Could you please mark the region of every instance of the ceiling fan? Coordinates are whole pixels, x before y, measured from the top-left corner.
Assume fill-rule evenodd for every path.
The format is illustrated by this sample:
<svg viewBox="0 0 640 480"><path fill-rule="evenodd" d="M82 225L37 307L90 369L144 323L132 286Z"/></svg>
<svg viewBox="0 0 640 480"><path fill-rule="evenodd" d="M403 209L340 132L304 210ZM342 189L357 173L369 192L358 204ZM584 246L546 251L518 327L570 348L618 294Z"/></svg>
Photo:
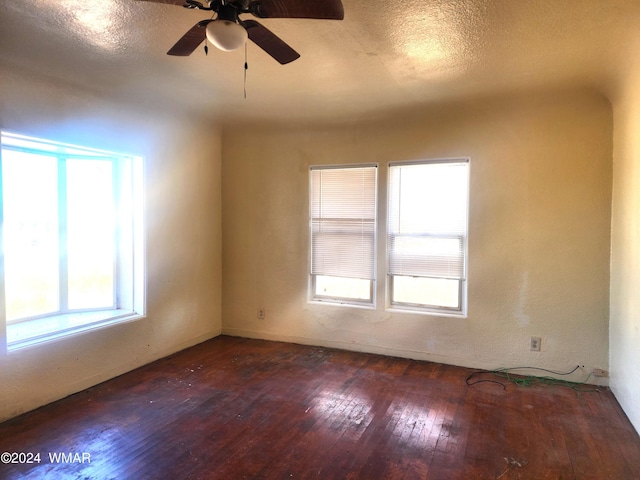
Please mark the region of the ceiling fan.
<svg viewBox="0 0 640 480"><path fill-rule="evenodd" d="M181 5L186 8L213 12L213 18L200 21L184 34L166 54L177 56L188 56L206 39L220 49L227 51L234 50L242 46L248 38L281 64L287 64L300 57L299 53L268 29L255 20L243 20L239 18L241 14L250 14L259 18L296 18L341 20L345 17L341 0L206 0L206 5L196 0L140 0L158 3Z"/></svg>

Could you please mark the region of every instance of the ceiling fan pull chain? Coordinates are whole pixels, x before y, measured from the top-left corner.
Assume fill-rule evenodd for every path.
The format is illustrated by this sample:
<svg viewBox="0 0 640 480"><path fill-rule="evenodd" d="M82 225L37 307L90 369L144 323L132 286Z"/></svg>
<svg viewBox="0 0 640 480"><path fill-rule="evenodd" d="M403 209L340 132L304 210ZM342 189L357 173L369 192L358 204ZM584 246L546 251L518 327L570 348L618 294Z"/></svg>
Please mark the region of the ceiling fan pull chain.
<svg viewBox="0 0 640 480"><path fill-rule="evenodd" d="M244 82L243 86L244 92L244 98L246 101L247 95L246 85L247 77L248 64L247 55L247 44L245 41L245 53L244 72Z"/></svg>
<svg viewBox="0 0 640 480"><path fill-rule="evenodd" d="M208 56L208 49L209 51L208 44L208 38L205 34L205 39L204 37L205 43L204 47L205 55L206 56ZM217 12L213 12L211 16L211 20L215 19L214 18L214 14ZM211 3L212 2L208 2L210 6Z"/></svg>

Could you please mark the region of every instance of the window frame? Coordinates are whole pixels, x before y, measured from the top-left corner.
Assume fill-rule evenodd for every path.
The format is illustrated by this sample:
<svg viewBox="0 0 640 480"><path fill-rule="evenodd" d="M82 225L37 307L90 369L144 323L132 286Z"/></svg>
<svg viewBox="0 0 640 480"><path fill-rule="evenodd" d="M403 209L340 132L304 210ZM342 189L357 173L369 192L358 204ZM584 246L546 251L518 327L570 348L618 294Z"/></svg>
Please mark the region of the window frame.
<svg viewBox="0 0 640 480"><path fill-rule="evenodd" d="M375 279L369 280L369 300L346 297L326 295L321 295L316 293L316 279L318 275L310 274L311 278L311 288L310 293L311 297L309 301L323 303L329 303L343 305L369 307L375 306Z"/></svg>
<svg viewBox="0 0 640 480"><path fill-rule="evenodd" d="M469 157L457 157L455 158L443 158L390 162L387 166L387 210L386 214L387 226L385 236L387 247L385 252L387 265L386 272L387 299L386 304L387 310L394 311L466 318L467 316L468 264L469 254L468 250L469 238L470 179L471 162ZM391 234L390 229L390 220L391 184L392 178L391 171L393 167L420 165L447 164L460 164L465 163L467 167L466 183L465 187L467 192L466 217L464 221L465 235L447 234L436 234L423 232L419 235L409 235L415 237L443 238L460 239L462 244L463 260L463 271L462 278L458 279L458 307L439 305L394 301L394 290L395 286L394 277L412 277L408 275L395 275L390 273L390 251L389 247ZM421 277L416 278L438 278L436 277ZM443 279L449 278L439 277Z"/></svg>
<svg viewBox="0 0 640 480"><path fill-rule="evenodd" d="M6 347L10 351L50 341L68 335L144 317L146 308L146 272L143 207L144 184L144 161L140 157L32 137L2 130L0 134L0 221L4 218L2 155L5 150L16 151L56 158L58 206L56 216L58 223L58 309L54 312L7 320L6 313L4 250L4 233L1 227L0 245L3 260L0 266L0 278L2 285L0 296L0 308L3 312L6 343ZM112 170L112 200L115 213L113 243L113 288L111 305L81 308L69 308L68 270L66 236L67 203L66 164L68 160L110 161ZM30 146L19 145L21 141Z"/></svg>
<svg viewBox="0 0 640 480"><path fill-rule="evenodd" d="M379 167L377 163L364 163L360 164L346 164L312 165L309 168L309 237L309 263L308 267L309 289L309 303L330 304L341 306L368 308L376 308L377 262L377 258L378 230L379 226L378 217L378 197ZM359 168L375 168L375 172L373 198L373 208L374 214L372 235L372 254L373 274L371 279L360 279L369 281L369 299L361 299L344 296L326 295L321 295L316 293L317 281L317 276L332 276L313 273L313 227L314 220L312 208L313 184L313 178L312 171L320 170L357 169ZM356 278L354 277L344 277L347 278Z"/></svg>
<svg viewBox="0 0 640 480"><path fill-rule="evenodd" d="M465 293L467 280L457 280L458 284L458 304L461 307L452 307L437 305L417 303L393 301L394 278L400 275L387 275L389 297L388 304L388 310L397 311L409 311L415 313L425 313L449 316L466 316L466 304ZM451 279L442 279L446 281Z"/></svg>

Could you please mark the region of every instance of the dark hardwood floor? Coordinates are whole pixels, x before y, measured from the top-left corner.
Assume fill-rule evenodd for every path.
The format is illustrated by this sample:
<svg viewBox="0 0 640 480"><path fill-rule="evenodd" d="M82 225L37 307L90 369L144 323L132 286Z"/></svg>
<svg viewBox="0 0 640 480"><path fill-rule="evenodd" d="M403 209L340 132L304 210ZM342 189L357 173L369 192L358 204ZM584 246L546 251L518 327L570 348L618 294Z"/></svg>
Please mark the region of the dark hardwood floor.
<svg viewBox="0 0 640 480"><path fill-rule="evenodd" d="M321 348L222 336L42 408L0 424L0 452L39 453L39 464L0 464L0 478L95 479L306 479L578 479L623 480L640 479L640 439L609 390L582 392L560 386L539 385L524 387L505 382L505 389L494 383L465 384L471 370L438 364Z"/></svg>

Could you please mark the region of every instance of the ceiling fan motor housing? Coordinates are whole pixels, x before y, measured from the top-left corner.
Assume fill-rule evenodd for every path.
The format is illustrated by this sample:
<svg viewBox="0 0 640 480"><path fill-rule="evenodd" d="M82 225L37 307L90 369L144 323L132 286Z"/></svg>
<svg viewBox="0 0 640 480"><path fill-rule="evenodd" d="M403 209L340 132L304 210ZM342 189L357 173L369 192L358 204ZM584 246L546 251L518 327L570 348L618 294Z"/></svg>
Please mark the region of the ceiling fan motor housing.
<svg viewBox="0 0 640 480"><path fill-rule="evenodd" d="M185 33L166 54L177 56L188 56L206 39L219 49L229 51L239 48L250 40L281 64L287 64L299 58L300 54L263 25L254 20L240 20L239 14L250 14L259 18L284 18L341 20L345 17L341 0L206 0L207 7L198 0L137 0L159 3L170 3L179 4L185 1L184 8L216 12L215 19L202 20Z"/></svg>

